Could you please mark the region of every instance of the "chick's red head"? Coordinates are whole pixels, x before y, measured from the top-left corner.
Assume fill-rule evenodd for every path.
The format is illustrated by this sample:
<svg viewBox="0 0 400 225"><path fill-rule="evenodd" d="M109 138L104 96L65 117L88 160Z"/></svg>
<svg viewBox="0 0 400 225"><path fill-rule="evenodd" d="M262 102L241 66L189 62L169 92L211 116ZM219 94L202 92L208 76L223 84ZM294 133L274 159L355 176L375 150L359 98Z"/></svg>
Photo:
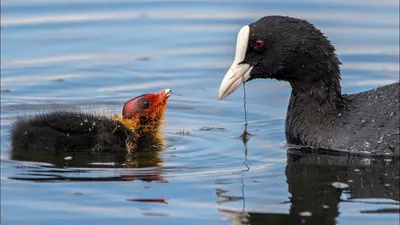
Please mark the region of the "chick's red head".
<svg viewBox="0 0 400 225"><path fill-rule="evenodd" d="M156 130L162 125L166 108L167 106L167 101L171 94L171 89L166 89L158 93L147 93L131 99L127 101L124 105L122 109L122 116L125 121L125 124L132 128L142 131L147 131Z"/></svg>

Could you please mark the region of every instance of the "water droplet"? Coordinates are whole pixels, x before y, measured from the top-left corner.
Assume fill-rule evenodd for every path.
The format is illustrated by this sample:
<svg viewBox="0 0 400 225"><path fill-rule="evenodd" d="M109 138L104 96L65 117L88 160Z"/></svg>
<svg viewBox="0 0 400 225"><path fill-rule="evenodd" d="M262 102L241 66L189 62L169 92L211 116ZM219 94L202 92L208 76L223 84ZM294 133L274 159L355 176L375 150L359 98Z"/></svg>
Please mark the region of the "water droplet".
<svg viewBox="0 0 400 225"><path fill-rule="evenodd" d="M341 117L343 115L340 113L336 116Z"/></svg>
<svg viewBox="0 0 400 225"><path fill-rule="evenodd" d="M383 186L387 187L392 186L388 183Z"/></svg>
<svg viewBox="0 0 400 225"><path fill-rule="evenodd" d="M312 213L308 211L303 211L305 212L300 212L299 215L302 216L307 216L307 217L312 215Z"/></svg>
<svg viewBox="0 0 400 225"><path fill-rule="evenodd" d="M359 169L354 169L355 172L359 172L361 170Z"/></svg>
<svg viewBox="0 0 400 225"><path fill-rule="evenodd" d="M93 122L92 125L95 126L96 126L96 122Z"/></svg>
<svg viewBox="0 0 400 225"><path fill-rule="evenodd" d="M325 209L331 208L327 205L323 205L322 207Z"/></svg>
<svg viewBox="0 0 400 225"><path fill-rule="evenodd" d="M336 122L332 121L330 122L333 124Z"/></svg>
<svg viewBox="0 0 400 225"><path fill-rule="evenodd" d="M369 148L370 147L370 143L367 141L366 140L364 144L366 148Z"/></svg>
<svg viewBox="0 0 400 225"><path fill-rule="evenodd" d="M348 180L349 183L352 183L354 181L352 180Z"/></svg>
<svg viewBox="0 0 400 225"><path fill-rule="evenodd" d="M365 123L366 123L366 120L364 119L360 122Z"/></svg>
<svg viewBox="0 0 400 225"><path fill-rule="evenodd" d="M70 136L70 134L68 133L65 135Z"/></svg>
<svg viewBox="0 0 400 225"><path fill-rule="evenodd" d="M350 186L344 183L336 182L335 182L331 184L333 185L332 186L336 188L343 189L347 188Z"/></svg>
<svg viewBox="0 0 400 225"><path fill-rule="evenodd" d="M24 134L26 135L27 133L25 130Z"/></svg>
<svg viewBox="0 0 400 225"><path fill-rule="evenodd" d="M87 118L86 120L85 118L84 122L88 122Z"/></svg>
<svg viewBox="0 0 400 225"><path fill-rule="evenodd" d="M93 129L90 128L87 130L91 131Z"/></svg>
<svg viewBox="0 0 400 225"><path fill-rule="evenodd" d="M392 112L391 111L390 116L393 116L394 114L394 112Z"/></svg>
<svg viewBox="0 0 400 225"><path fill-rule="evenodd" d="M81 121L80 125L83 126L83 123Z"/></svg>
<svg viewBox="0 0 400 225"><path fill-rule="evenodd" d="M65 160L72 160L72 156L68 156L63 159Z"/></svg>
<svg viewBox="0 0 400 225"><path fill-rule="evenodd" d="M377 142L379 144L381 144L383 140L384 136L381 136Z"/></svg>
<svg viewBox="0 0 400 225"><path fill-rule="evenodd" d="M375 119L372 119L372 122L375 122Z"/></svg>
<svg viewBox="0 0 400 225"><path fill-rule="evenodd" d="M364 165L368 165L368 167L371 163L371 160L367 158L365 159L364 159L360 162Z"/></svg>

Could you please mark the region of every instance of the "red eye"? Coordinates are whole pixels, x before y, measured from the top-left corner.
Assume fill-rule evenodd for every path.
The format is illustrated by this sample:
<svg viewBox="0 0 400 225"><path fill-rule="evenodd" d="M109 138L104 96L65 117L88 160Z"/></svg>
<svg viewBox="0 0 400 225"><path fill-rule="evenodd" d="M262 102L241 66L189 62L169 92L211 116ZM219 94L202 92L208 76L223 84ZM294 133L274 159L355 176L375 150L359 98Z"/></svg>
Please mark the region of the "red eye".
<svg viewBox="0 0 400 225"><path fill-rule="evenodd" d="M262 40L258 40L257 42L256 40L255 47L257 49L259 49L263 47L264 46L264 42Z"/></svg>

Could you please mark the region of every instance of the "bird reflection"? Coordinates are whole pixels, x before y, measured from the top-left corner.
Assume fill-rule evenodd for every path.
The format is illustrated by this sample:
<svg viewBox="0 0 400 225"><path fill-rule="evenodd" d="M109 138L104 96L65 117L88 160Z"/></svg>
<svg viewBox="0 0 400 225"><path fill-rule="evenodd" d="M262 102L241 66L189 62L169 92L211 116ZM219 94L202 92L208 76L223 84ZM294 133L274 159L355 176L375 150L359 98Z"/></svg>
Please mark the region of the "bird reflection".
<svg viewBox="0 0 400 225"><path fill-rule="evenodd" d="M160 167L163 163L161 155L162 151L166 148L166 141L163 134L161 132L156 136L148 136L153 138L144 139L138 145L136 151L130 152L115 152L111 153L99 152L85 152L79 151L57 152L53 154L44 150L42 151L38 150L32 151L24 149L12 148L10 154L12 160L52 164L50 166L44 166L28 168L29 171L22 176L14 177L10 177L13 179L40 182L69 181L115 181L138 180L149 182L154 181L165 182L162 173L162 168ZM92 171L91 169L109 169L111 168L118 168L122 170L114 176L106 177L96 177L79 175L79 173L88 173ZM144 171L136 170L133 168L150 168ZM64 173L69 176L63 176ZM74 176L74 172L78 175Z"/></svg>
<svg viewBox="0 0 400 225"><path fill-rule="evenodd" d="M234 224L252 225L271 224L315 224L332 225L337 224L336 219L340 215L339 208L341 202L352 201L362 201L362 199L391 199L398 202L400 199L399 195L400 179L400 160L396 158L362 158L339 155L304 154L300 152L288 152L287 157L287 164L285 170L289 192L291 196L286 203L291 204L287 214L265 213L246 211L246 207L239 211L225 209L221 206L219 212L230 217ZM390 203L385 203L385 208L381 208L371 211L360 211L360 213L399 213L399 203L393 203L393 208L386 206ZM216 194L219 200L217 202L222 205L226 202L240 201L241 198L229 196L227 192L223 190L217 190ZM242 201L246 200L244 188L244 192Z"/></svg>

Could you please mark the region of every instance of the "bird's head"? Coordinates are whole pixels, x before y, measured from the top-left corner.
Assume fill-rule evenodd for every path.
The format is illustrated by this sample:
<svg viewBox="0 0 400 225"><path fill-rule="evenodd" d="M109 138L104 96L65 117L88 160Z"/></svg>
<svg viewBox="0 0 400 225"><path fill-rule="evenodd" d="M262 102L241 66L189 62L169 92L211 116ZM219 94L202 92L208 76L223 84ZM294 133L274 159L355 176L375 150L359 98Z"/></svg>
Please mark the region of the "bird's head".
<svg viewBox="0 0 400 225"><path fill-rule="evenodd" d="M167 101L171 95L171 89L166 89L158 93L147 93L131 99L127 101L124 105L122 109L122 118L119 119L122 123L138 132L148 132L155 131L159 129L163 123L165 113L167 105Z"/></svg>
<svg viewBox="0 0 400 225"><path fill-rule="evenodd" d="M326 79L330 81L329 75L333 73L328 69L335 70L339 70L338 66L339 62L334 52L334 48L323 34L310 23L304 20L295 18L280 16L267 16L241 28L238 34L237 39L236 51L234 61L222 81L220 86L218 99L221 100L229 95L239 88L242 84L248 81L259 78L271 78L290 82L292 86L299 84L306 88L307 85ZM325 69L326 73L320 72Z"/></svg>

